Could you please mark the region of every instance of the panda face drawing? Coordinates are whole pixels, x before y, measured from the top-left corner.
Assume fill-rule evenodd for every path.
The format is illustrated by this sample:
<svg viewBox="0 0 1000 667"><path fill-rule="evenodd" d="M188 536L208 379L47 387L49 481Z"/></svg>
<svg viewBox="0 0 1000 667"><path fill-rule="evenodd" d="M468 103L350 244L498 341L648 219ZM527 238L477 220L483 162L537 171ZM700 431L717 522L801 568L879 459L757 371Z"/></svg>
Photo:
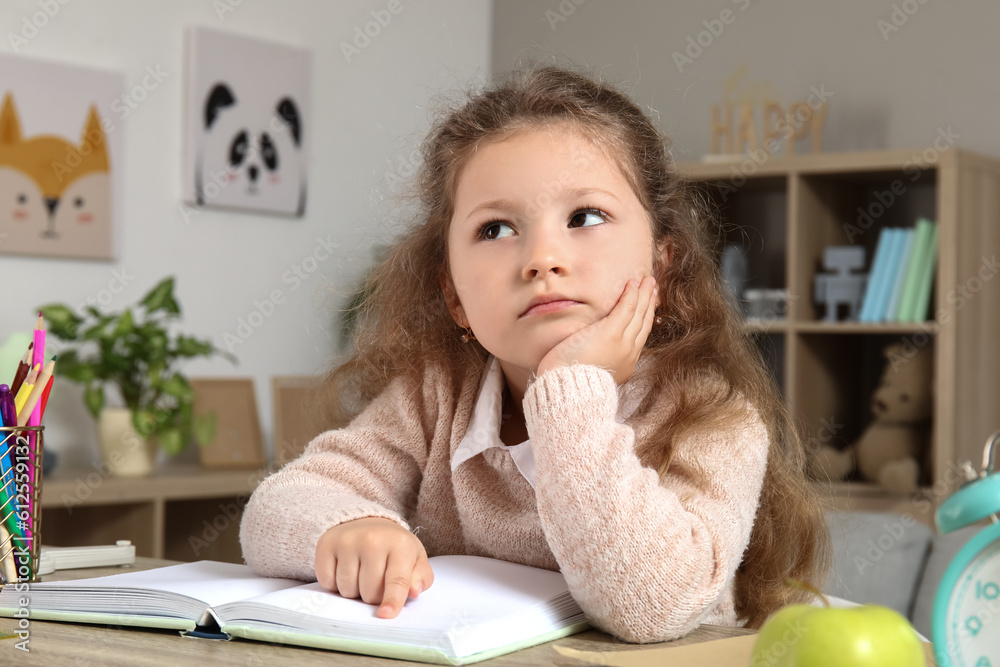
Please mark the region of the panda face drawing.
<svg viewBox="0 0 1000 667"><path fill-rule="evenodd" d="M301 146L302 132L297 104L288 97L279 100L272 108L256 114L242 107L226 84L221 83L214 86L208 96L204 110L204 133L196 171L197 204L250 209L301 216L304 212L306 188Z"/></svg>

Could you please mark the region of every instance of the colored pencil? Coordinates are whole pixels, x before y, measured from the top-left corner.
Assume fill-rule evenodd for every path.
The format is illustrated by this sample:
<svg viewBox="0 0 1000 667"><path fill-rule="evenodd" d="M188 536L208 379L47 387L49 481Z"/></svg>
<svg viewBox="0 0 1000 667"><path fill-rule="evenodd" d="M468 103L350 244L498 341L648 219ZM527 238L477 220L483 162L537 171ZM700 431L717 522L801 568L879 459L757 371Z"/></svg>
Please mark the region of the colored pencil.
<svg viewBox="0 0 1000 667"><path fill-rule="evenodd" d="M2 472L0 476L0 525L4 525L15 535L20 535L16 525L16 518L13 513L19 512L20 508L16 498L16 489L13 463L14 459L14 447L16 443L16 433L3 431L4 437L0 442L0 460Z"/></svg>
<svg viewBox="0 0 1000 667"><path fill-rule="evenodd" d="M0 442L0 518L9 511L8 507L19 510L16 500L13 482L15 478L14 473L15 466L14 453L14 446L16 442L16 432L0 431L4 435ZM0 425L7 427L17 426L16 411L13 397L8 386L0 383Z"/></svg>
<svg viewBox="0 0 1000 667"><path fill-rule="evenodd" d="M39 313L34 330L33 349L33 359L32 364L36 366L45 364L44 354L46 338L45 322L41 313ZM28 425L35 426L40 426L40 405L38 410L34 410ZM41 388L44 389L44 382Z"/></svg>
<svg viewBox="0 0 1000 667"><path fill-rule="evenodd" d="M10 386L11 391L15 396L19 390L21 385L31 368L32 352L34 344L32 340L28 346L18 365L14 378Z"/></svg>
<svg viewBox="0 0 1000 667"><path fill-rule="evenodd" d="M37 490L34 486L41 483L40 471L36 470L35 461L41 464L41 457L43 453L39 446L39 434L29 430L28 435L29 454L27 462L27 469L29 482L28 488L21 491L27 495L27 507L29 515L28 530L24 537L33 537L35 530L33 519L36 511L34 497ZM34 331L33 363L37 365L45 363L44 355L46 343L45 319L39 311ZM40 396L40 392L32 408L26 412L30 413L27 423L28 426L37 427L41 425L41 407L37 400ZM41 384L40 390L44 390L45 380L37 384ZM33 571L28 577L33 579Z"/></svg>
<svg viewBox="0 0 1000 667"><path fill-rule="evenodd" d="M42 395L41 401L41 405L42 419L44 416L48 401L50 395L54 380L54 376L49 378Z"/></svg>
<svg viewBox="0 0 1000 667"><path fill-rule="evenodd" d="M14 461L14 449L17 440L15 432L1 431L4 435L0 442L0 490L0 528L6 527L6 531L12 536L20 538L22 533L18 528L16 514L20 512L20 507L16 498L16 492ZM13 401L9 391L0 392L0 398L6 405L0 412L3 417L2 423L6 426L12 426L10 415L13 411ZM6 385L0 385L4 389L8 389ZM0 555L5 550L0 548Z"/></svg>
<svg viewBox="0 0 1000 667"><path fill-rule="evenodd" d="M0 431L3 435L0 445L0 488L0 525L6 526L11 535L21 537L21 532L17 529L16 518L11 512L21 512L16 497L15 472L15 462L14 449L17 440L15 431ZM6 427L16 426L16 410L13 397L7 385L0 385L0 424Z"/></svg>
<svg viewBox="0 0 1000 667"><path fill-rule="evenodd" d="M18 579L16 567L14 560L13 553L14 547L11 535L0 525L0 573L3 577L4 583L9 584L15 583Z"/></svg>
<svg viewBox="0 0 1000 667"><path fill-rule="evenodd" d="M29 426L28 422L32 420L34 410L36 406L40 407L38 403L46 387L53 376L56 357L54 357L41 370L37 377L32 384L32 388L18 412L17 427Z"/></svg>
<svg viewBox="0 0 1000 667"><path fill-rule="evenodd" d="M7 479L0 486L0 527L5 527L10 534L20 539L22 531L18 530L16 514L21 510L16 501L16 493L13 475L9 475Z"/></svg>
<svg viewBox="0 0 1000 667"><path fill-rule="evenodd" d="M20 416L26 403L28 398L34 387L35 382L41 370L41 366L35 366L28 374L15 397L15 404L18 415L18 420L20 423Z"/></svg>
<svg viewBox="0 0 1000 667"><path fill-rule="evenodd" d="M34 533L33 517L35 516L34 497L39 490L34 488L35 484L41 484L41 470L36 470L35 461L41 466L41 458L43 454L40 447L39 434L31 430L28 434L29 448L29 454L27 463L29 484L29 488L25 489L28 498L29 522L30 534ZM33 364L45 364L46 334L45 319L39 311L34 330ZM36 398L28 420L28 426L37 427L41 425L41 407ZM45 382L37 382L43 391Z"/></svg>
<svg viewBox="0 0 1000 667"><path fill-rule="evenodd" d="M14 402L13 396L8 386L4 384L0 384L0 421L2 426L16 426L16 408Z"/></svg>

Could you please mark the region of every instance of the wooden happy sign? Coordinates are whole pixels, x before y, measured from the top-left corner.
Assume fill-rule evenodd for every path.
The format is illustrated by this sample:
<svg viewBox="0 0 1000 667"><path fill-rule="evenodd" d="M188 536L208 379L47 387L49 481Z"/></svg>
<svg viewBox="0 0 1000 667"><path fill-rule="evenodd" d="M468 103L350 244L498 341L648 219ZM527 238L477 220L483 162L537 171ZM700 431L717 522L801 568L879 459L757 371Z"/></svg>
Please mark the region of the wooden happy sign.
<svg viewBox="0 0 1000 667"><path fill-rule="evenodd" d="M810 94L806 101L790 103L787 108L770 99L756 104L750 101L735 103L730 101L712 105L711 128L711 154L733 154L754 152L761 148L771 154L779 151L779 141L784 140L787 154L794 154L796 141L811 137L811 151L815 153L822 151L822 129L826 119L829 98L832 94L822 86L812 86ZM761 122L759 132L756 118L759 113Z"/></svg>

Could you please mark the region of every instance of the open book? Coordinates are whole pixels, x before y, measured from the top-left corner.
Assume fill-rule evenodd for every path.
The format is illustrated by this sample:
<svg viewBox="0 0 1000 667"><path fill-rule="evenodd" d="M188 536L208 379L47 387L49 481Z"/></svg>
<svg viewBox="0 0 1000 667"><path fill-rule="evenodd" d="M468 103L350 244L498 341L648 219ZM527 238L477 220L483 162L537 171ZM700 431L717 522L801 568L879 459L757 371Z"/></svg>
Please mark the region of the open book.
<svg viewBox="0 0 1000 667"><path fill-rule="evenodd" d="M19 584L0 589L0 616L11 616L26 607L32 619L177 629L198 634L220 633L248 639L444 664L468 664L578 632L589 627L560 573L476 556L440 556L429 559L435 576L434 584L416 599L409 599L396 619L376 618L377 606L329 592L316 583L256 576L246 565L202 561L90 579L28 584L25 592Z"/></svg>

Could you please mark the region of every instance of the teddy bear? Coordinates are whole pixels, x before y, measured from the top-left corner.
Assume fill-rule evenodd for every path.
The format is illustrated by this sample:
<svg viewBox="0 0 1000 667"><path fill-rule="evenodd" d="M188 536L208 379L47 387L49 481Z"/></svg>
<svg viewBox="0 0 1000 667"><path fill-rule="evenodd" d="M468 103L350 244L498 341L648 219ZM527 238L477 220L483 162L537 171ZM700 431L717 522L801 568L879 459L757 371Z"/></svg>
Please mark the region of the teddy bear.
<svg viewBox="0 0 1000 667"><path fill-rule="evenodd" d="M895 343L884 347L885 369L871 400L873 420L854 444L842 451L823 443L811 452L809 467L810 475L817 479L842 480L855 469L864 480L876 483L893 493L908 495L918 491L922 459L930 446L930 422L933 400L933 349L929 346L918 347L911 344Z"/></svg>

